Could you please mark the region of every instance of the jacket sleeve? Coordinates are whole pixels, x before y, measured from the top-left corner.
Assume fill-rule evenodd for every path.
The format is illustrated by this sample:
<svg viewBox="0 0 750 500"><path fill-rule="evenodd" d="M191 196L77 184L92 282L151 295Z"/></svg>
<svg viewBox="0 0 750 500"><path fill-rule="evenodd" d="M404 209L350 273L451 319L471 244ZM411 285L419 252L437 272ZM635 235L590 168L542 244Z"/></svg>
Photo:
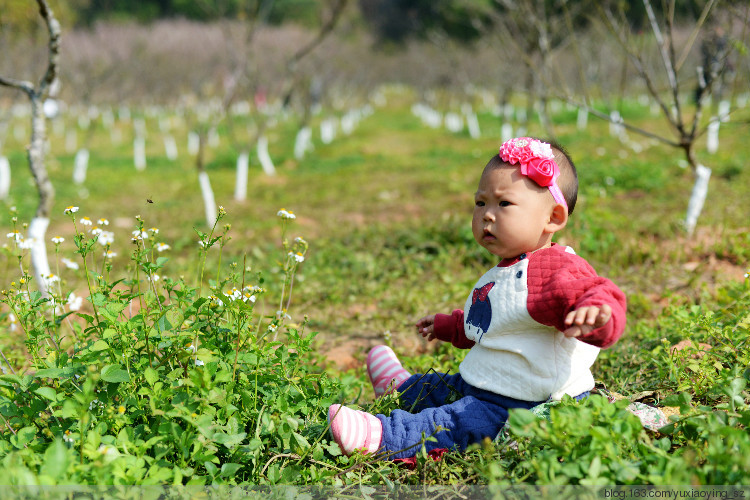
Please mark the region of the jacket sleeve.
<svg viewBox="0 0 750 500"><path fill-rule="evenodd" d="M626 322L626 296L612 281L598 275L588 263L580 257L570 254L564 254L530 261L528 275L529 294L527 304L529 313L534 320L562 331L566 329L564 321L568 313L585 306L600 306L608 303L612 310L612 316L606 324L584 336L578 337L580 341L602 348L610 347L622 336Z"/></svg>
<svg viewBox="0 0 750 500"><path fill-rule="evenodd" d="M442 314L435 314L434 329L436 338L443 341L452 343L456 348L467 349L472 348L475 342L466 338L464 327L464 311L460 309L456 309L450 315Z"/></svg>

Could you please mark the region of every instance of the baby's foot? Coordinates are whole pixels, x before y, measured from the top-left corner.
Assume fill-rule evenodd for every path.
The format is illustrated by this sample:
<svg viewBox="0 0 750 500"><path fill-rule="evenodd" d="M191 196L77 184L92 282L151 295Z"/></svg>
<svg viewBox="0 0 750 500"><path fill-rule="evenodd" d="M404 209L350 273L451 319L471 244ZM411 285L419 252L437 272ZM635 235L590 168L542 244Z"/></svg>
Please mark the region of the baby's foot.
<svg viewBox="0 0 750 500"><path fill-rule="evenodd" d="M371 414L361 411L351 409L338 404L335 404L329 407L328 418L331 434L345 455L351 455L356 449L369 454L374 453L379 449L382 436L382 423L378 418Z"/></svg>
<svg viewBox="0 0 750 500"><path fill-rule="evenodd" d="M370 350L367 357L367 371L377 397L394 391L407 379L412 375L405 370L391 348L384 345L379 345Z"/></svg>

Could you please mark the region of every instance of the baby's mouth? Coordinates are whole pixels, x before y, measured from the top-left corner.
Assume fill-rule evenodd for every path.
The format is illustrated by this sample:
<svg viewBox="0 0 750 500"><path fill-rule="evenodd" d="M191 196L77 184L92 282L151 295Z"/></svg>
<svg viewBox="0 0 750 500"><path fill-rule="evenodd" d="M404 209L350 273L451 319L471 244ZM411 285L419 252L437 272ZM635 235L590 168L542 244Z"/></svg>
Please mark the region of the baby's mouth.
<svg viewBox="0 0 750 500"><path fill-rule="evenodd" d="M484 229L483 232L483 239L486 240L493 240L497 238L491 233L491 232L489 229Z"/></svg>

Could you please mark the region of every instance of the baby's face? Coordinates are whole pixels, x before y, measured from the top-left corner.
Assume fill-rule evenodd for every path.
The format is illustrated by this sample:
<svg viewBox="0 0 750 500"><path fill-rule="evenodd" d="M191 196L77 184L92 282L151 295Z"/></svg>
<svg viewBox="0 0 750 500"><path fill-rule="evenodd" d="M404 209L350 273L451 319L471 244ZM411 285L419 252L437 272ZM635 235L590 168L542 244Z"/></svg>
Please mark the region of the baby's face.
<svg viewBox="0 0 750 500"><path fill-rule="evenodd" d="M486 168L482 175L475 197L475 205L472 223L473 234L477 242L495 255L502 258L512 258L550 245L550 234L547 228L555 203L548 189L539 186L521 174L517 167L504 166Z"/></svg>

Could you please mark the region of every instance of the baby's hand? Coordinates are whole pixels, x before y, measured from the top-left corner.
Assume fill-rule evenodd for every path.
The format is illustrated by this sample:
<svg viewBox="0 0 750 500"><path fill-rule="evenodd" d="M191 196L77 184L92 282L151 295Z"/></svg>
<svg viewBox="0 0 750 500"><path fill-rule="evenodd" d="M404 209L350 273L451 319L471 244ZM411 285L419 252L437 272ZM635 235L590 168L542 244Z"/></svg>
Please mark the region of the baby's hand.
<svg viewBox="0 0 750 500"><path fill-rule="evenodd" d="M588 334L593 330L603 326L610 320L613 311L609 305L604 304L601 306L586 306L570 312L565 319L564 324L569 327L563 332L566 337L577 337Z"/></svg>
<svg viewBox="0 0 750 500"><path fill-rule="evenodd" d="M420 334L429 341L435 339L434 326L435 315L429 315L424 317L417 321L416 326L417 329Z"/></svg>

